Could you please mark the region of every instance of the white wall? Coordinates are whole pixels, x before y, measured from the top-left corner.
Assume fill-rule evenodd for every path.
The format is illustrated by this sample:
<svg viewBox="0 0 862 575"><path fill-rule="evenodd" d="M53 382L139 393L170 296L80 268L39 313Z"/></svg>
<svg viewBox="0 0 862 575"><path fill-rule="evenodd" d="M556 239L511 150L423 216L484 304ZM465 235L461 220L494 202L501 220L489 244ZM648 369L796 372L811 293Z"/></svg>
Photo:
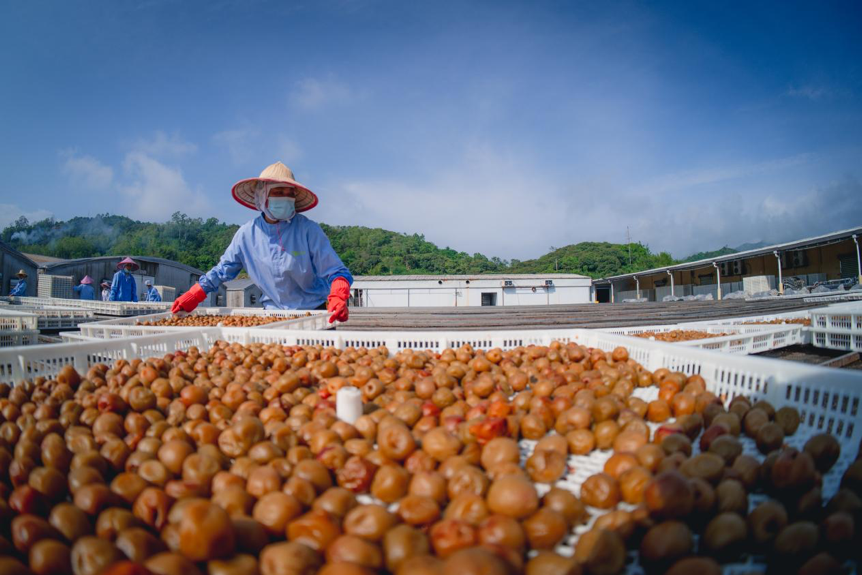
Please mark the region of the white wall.
<svg viewBox="0 0 862 575"><path fill-rule="evenodd" d="M362 290L362 307L481 307L483 293L492 293L496 295L496 306L573 304L578 303L589 303L591 299L591 279L585 278L568 280L553 279L555 285L545 287L542 280L517 280L515 287L503 287L501 280L471 280L469 285L464 281L446 281L442 284L432 280L399 281L395 280L358 280L351 286L354 293L358 290Z"/></svg>

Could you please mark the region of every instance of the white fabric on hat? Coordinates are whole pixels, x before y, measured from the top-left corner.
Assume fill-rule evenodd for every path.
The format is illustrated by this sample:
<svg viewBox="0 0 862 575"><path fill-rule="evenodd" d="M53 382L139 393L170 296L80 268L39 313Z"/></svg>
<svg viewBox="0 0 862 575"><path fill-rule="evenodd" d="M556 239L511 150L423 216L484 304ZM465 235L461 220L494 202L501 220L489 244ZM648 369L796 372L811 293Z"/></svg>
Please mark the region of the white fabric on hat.
<svg viewBox="0 0 862 575"><path fill-rule="evenodd" d="M288 184L277 182L262 182L258 181L255 187L255 206L267 216L270 220L279 220L273 216L266 205L268 196L272 189L282 187L288 187Z"/></svg>

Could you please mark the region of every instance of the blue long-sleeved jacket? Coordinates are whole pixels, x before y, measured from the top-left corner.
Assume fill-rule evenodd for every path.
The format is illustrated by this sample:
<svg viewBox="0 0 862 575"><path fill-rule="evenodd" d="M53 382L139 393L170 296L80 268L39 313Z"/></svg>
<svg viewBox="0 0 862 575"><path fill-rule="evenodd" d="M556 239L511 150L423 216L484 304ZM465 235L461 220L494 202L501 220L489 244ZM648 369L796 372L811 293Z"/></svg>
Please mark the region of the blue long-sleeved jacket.
<svg viewBox="0 0 862 575"><path fill-rule="evenodd" d="M130 274L127 275L121 270L115 273L112 281L111 290L109 301L126 301L137 302L138 298L136 284L134 277Z"/></svg>
<svg viewBox="0 0 862 575"><path fill-rule="evenodd" d="M78 286L74 286L73 290L79 294L81 300L95 300L95 291L92 285L84 284L79 284Z"/></svg>
<svg viewBox="0 0 862 575"><path fill-rule="evenodd" d="M329 240L319 225L298 213L290 222L281 221L271 225L261 215L240 227L218 264L200 279L200 284L206 293L214 292L224 282L234 279L243 268L263 293L261 301L266 309L314 309L326 301L332 280L343 276L351 285L354 279L331 246Z"/></svg>
<svg viewBox="0 0 862 575"><path fill-rule="evenodd" d="M151 287L147 289L147 293L146 302L161 302L162 300L161 295L155 287Z"/></svg>
<svg viewBox="0 0 862 575"><path fill-rule="evenodd" d="M25 280L19 280L14 289L10 292L9 296L26 296L27 284Z"/></svg>

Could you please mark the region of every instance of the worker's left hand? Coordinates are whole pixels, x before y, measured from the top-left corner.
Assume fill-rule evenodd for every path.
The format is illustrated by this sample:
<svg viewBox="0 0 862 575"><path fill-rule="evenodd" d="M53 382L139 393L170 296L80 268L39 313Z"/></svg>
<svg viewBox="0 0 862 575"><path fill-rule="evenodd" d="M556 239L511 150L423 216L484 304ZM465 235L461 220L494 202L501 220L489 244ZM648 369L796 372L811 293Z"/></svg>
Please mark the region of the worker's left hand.
<svg viewBox="0 0 862 575"><path fill-rule="evenodd" d="M338 277L332 283L327 305L327 309L330 313L329 323L336 321L346 322L349 316L347 302L349 298L350 285L346 279L342 277Z"/></svg>

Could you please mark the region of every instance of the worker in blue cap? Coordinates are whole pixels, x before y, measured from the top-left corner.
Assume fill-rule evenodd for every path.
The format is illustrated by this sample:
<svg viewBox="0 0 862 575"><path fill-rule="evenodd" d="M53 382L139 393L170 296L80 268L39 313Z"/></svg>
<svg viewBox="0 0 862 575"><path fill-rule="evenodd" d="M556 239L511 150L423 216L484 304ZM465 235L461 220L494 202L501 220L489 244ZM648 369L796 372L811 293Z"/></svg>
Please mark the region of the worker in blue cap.
<svg viewBox="0 0 862 575"><path fill-rule="evenodd" d="M16 274L19 279L14 289L13 288L9 295L12 296L17 296L21 297L26 296L27 284L26 279L29 275L22 269Z"/></svg>
<svg viewBox="0 0 862 575"><path fill-rule="evenodd" d="M239 181L232 189L233 198L244 206L261 212L256 218L240 227L218 264L175 301L172 307L174 313L192 311L225 282L234 279L243 268L263 293L261 301L266 309L327 309L330 313L329 321L346 321L348 317L347 305L353 277L334 250L320 226L300 213L318 205L318 197L295 179L290 169L280 161L266 168L259 177Z"/></svg>
<svg viewBox="0 0 862 575"><path fill-rule="evenodd" d="M95 300L95 290L92 285L92 278L87 274L81 281L78 286L73 287L73 290L78 293L81 300Z"/></svg>
<svg viewBox="0 0 862 575"><path fill-rule="evenodd" d="M146 292L146 302L161 302L162 300L161 296L157 289L153 285L150 279L145 280Z"/></svg>
<svg viewBox="0 0 862 575"><path fill-rule="evenodd" d="M140 266L133 260L129 257L128 256L117 264L117 271L114 275L110 292L109 301L137 302L138 298L136 282L131 272L137 270Z"/></svg>

